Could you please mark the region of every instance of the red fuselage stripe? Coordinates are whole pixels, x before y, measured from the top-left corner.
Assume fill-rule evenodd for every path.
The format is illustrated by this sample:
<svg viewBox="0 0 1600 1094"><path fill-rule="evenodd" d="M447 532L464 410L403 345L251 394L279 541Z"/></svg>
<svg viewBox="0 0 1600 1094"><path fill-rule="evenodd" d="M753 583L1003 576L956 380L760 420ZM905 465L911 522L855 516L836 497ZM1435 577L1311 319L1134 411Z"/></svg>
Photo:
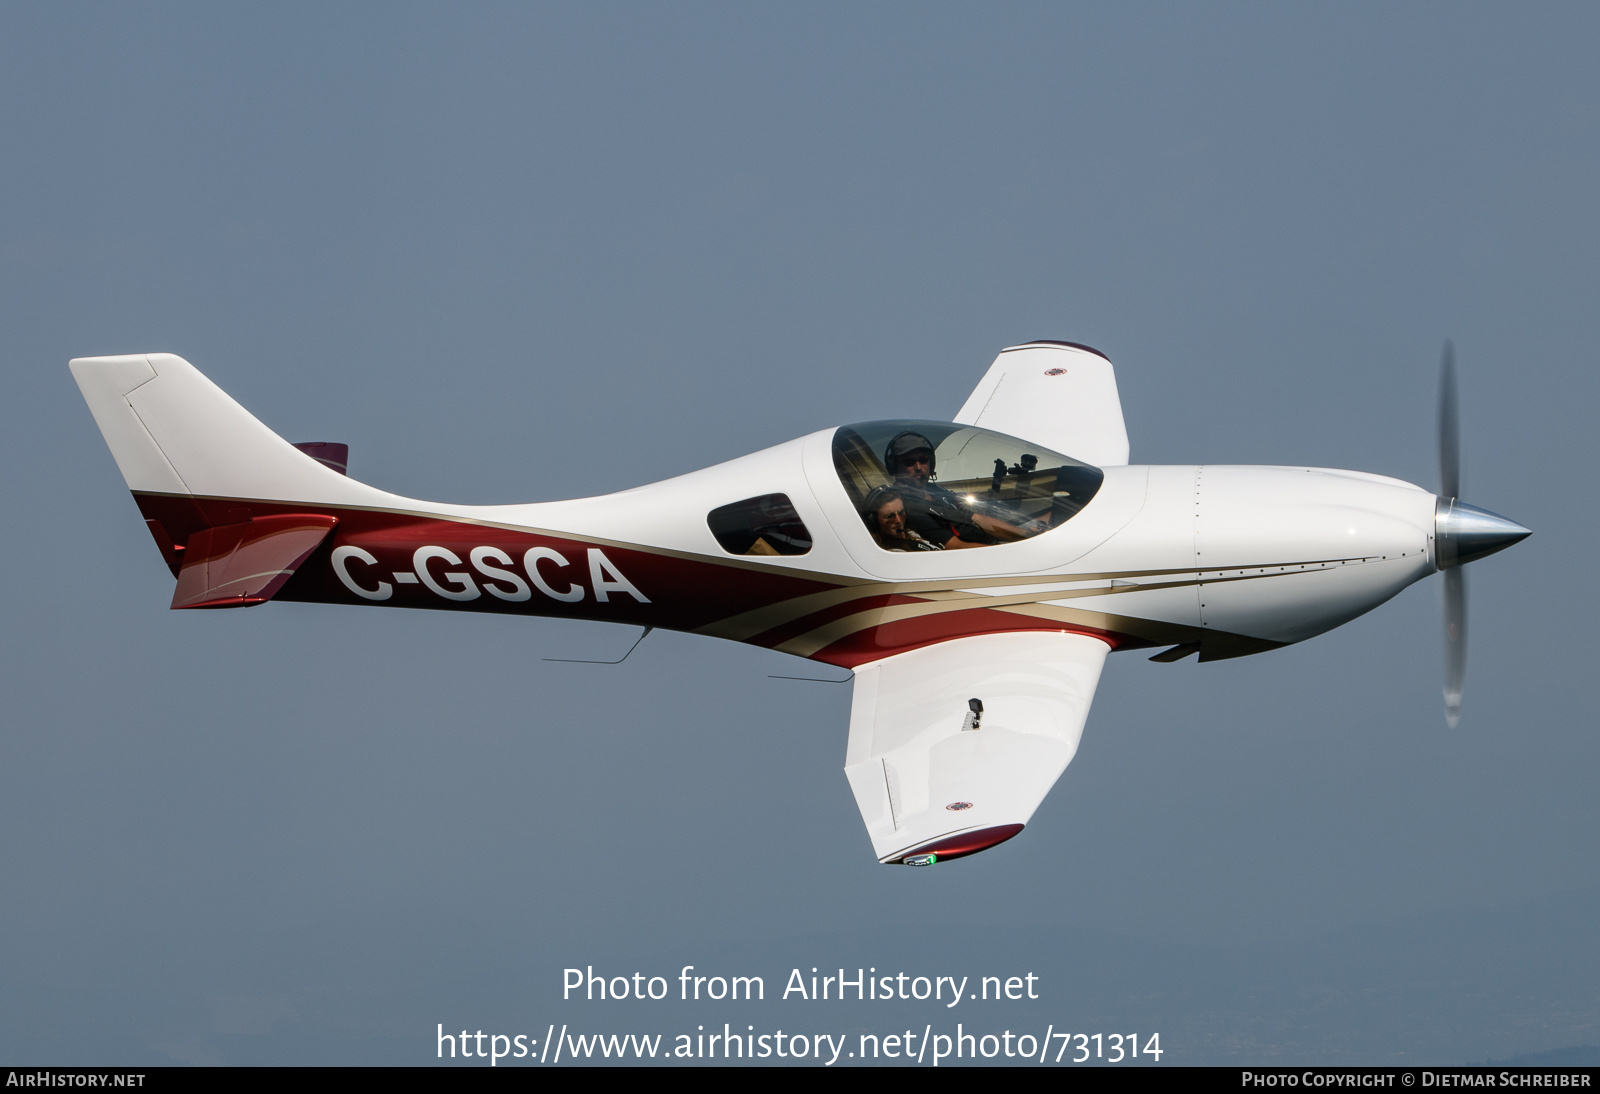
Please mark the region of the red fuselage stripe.
<svg viewBox="0 0 1600 1094"><path fill-rule="evenodd" d="M146 520L157 521L176 545L204 528L288 513L322 513L339 518L337 528L304 562L275 596L277 600L521 614L593 620L689 631L813 594L849 587L852 582L718 560L712 556L684 557L645 548L587 542L559 536L406 513L227 499L200 499L147 494L134 495ZM1094 635L1116 648L1129 638L989 608L953 608L948 612L881 624L870 624L811 655L814 659L847 668L952 638L1006 631L1073 631ZM882 592L882 583L873 583L877 591L794 619L775 611L776 625L744 640L771 648L837 619L886 607L919 602L919 597Z"/></svg>

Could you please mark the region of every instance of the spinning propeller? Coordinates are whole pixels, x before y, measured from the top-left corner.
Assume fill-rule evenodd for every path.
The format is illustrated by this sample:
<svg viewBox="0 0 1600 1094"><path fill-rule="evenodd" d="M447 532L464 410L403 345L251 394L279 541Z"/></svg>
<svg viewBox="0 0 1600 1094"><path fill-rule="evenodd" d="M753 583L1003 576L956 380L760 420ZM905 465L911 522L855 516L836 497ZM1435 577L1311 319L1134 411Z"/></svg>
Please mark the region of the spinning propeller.
<svg viewBox="0 0 1600 1094"><path fill-rule="evenodd" d="M1455 728L1460 720L1465 669L1467 617L1463 565L1513 545L1531 534L1531 530L1483 509L1460 502L1459 412L1453 346L1446 340L1441 366L1438 440L1440 484L1436 506L1436 564L1444 574L1444 620L1445 658L1443 691L1448 725Z"/></svg>

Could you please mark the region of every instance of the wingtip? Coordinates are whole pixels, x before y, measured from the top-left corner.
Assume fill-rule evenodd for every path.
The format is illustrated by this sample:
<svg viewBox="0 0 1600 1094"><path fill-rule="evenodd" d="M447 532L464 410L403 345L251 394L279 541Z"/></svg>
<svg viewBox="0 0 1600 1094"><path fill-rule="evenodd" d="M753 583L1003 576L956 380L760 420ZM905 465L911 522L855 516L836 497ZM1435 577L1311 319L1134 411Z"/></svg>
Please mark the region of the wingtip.
<svg viewBox="0 0 1600 1094"><path fill-rule="evenodd" d="M1001 352L1038 346L1056 346L1085 351L1110 361L1108 354L1094 347L1081 343L1051 339L1036 339L1007 348Z"/></svg>
<svg viewBox="0 0 1600 1094"><path fill-rule="evenodd" d="M884 860L884 864L897 864L925 866L952 859L964 857L991 848L1012 838L1023 830L1024 824L1009 824L988 827L939 838L897 853Z"/></svg>

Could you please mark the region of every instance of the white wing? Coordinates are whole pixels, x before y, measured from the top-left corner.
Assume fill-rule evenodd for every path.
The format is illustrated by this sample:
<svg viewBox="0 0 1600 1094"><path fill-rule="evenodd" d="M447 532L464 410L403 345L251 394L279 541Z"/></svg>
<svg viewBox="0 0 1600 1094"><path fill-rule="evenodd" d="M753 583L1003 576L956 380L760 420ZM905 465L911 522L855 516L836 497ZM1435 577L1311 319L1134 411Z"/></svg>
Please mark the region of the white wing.
<svg viewBox="0 0 1600 1094"><path fill-rule="evenodd" d="M1128 464L1129 444L1112 364L1099 352L1064 343L1038 342L1004 349L953 420L958 423L983 427L1034 442L1096 466L1119 466Z"/></svg>
<svg viewBox="0 0 1600 1094"><path fill-rule="evenodd" d="M1075 753L1109 646L1095 638L1063 632L1011 632L956 639L857 667L845 770L880 861L892 864L933 855L941 859L975 853L1012 837L1025 825ZM969 699L983 703L977 728L969 730Z"/></svg>

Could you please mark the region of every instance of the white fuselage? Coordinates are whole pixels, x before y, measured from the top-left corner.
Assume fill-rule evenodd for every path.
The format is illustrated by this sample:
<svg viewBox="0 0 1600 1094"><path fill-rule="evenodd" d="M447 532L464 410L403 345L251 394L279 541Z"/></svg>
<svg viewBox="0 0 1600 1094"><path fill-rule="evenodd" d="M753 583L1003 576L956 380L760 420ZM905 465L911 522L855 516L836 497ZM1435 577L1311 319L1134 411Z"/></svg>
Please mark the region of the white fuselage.
<svg viewBox="0 0 1600 1094"><path fill-rule="evenodd" d="M1037 620L1037 629L1064 626L1118 637L1135 646L1200 642L1202 659L1236 656L1303 640L1367 612L1432 571L1435 495L1404 481L1360 472L1301 467L1181 465L1134 465L1105 468L1105 481L1091 503L1064 525L1025 541L969 550L922 553L887 552L875 543L839 483L830 454L831 429L691 474L611 495L561 502L489 507L427 506L430 514L733 563L710 535L705 516L714 507L757 494L785 493L810 529L815 543L807 554L759 559L760 570L814 574L906 593L924 603L874 607L855 621L864 627L961 608L988 607ZM814 634L787 637L773 648L813 657L847 627L836 622ZM701 633L724 633L716 626L700 626Z"/></svg>

